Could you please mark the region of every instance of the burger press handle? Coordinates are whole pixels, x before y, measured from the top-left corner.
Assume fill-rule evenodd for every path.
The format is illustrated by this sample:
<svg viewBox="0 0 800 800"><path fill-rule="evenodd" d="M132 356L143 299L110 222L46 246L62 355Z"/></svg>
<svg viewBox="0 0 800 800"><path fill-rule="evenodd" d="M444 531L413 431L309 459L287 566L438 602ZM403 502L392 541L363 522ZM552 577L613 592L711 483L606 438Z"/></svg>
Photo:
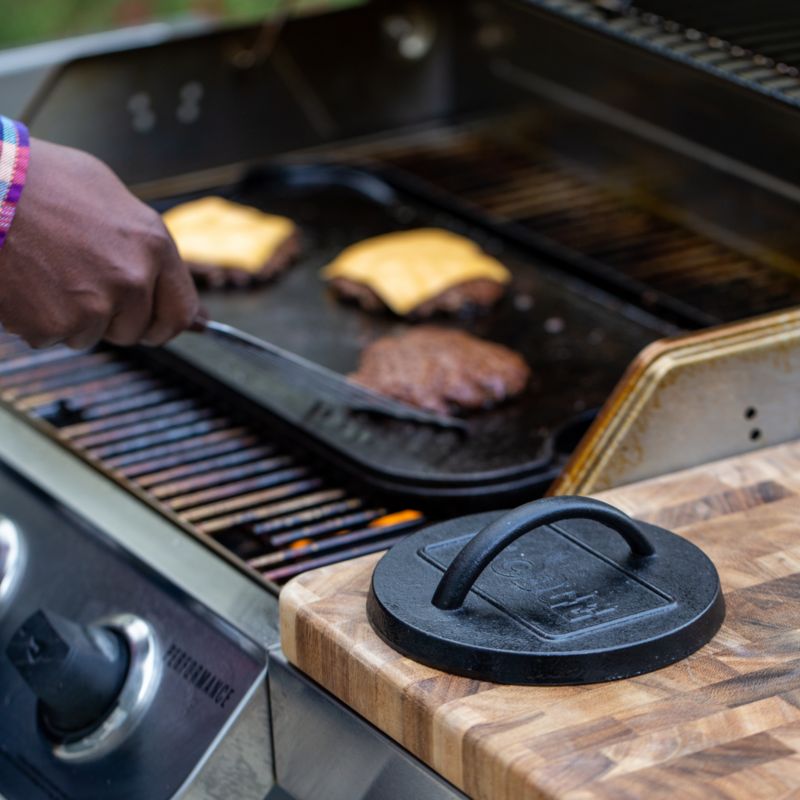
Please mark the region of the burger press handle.
<svg viewBox="0 0 800 800"><path fill-rule="evenodd" d="M324 400L336 399L352 410L372 412L396 419L436 426L441 428L466 430L465 422L454 417L427 412L384 396L367 388L349 381L342 375L225 323L203 318L198 314L189 330L205 334L257 356L260 364L281 373L295 386L315 392Z"/></svg>
<svg viewBox="0 0 800 800"><path fill-rule="evenodd" d="M432 602L438 608L444 610L455 610L462 606L471 588L480 575L499 553L521 536L539 527L570 519L584 519L596 521L619 533L625 540L634 556L645 557L655 554L655 550L634 521L621 511L603 502L584 497L555 497L541 499L521 506L503 515L485 527L464 546L454 559L442 577L436 589Z"/></svg>

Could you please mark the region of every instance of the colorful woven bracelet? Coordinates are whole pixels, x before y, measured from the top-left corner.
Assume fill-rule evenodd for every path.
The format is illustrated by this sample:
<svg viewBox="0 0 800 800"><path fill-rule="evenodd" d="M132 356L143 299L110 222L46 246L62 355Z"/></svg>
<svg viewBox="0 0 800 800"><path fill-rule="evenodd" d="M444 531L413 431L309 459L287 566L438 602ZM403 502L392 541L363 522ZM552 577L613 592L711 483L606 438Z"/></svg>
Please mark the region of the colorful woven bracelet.
<svg viewBox="0 0 800 800"><path fill-rule="evenodd" d="M0 116L0 248L4 244L14 216L23 188L27 171L30 150L28 130L22 123Z"/></svg>

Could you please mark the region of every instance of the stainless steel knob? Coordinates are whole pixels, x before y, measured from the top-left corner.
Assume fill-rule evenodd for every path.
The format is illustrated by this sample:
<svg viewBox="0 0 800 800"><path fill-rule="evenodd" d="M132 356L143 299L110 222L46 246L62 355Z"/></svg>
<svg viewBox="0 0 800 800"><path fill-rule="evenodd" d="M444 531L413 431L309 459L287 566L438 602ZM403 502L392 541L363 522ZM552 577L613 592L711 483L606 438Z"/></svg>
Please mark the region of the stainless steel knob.
<svg viewBox="0 0 800 800"><path fill-rule="evenodd" d="M75 741L62 742L54 747L54 754L64 761L79 762L98 758L116 748L130 736L148 709L158 686L160 678L160 667L159 646L151 626L139 617L128 614L119 614L98 621L98 624L112 631L124 640L129 658L127 674L116 701L111 710L100 725L85 736Z"/></svg>
<svg viewBox="0 0 800 800"><path fill-rule="evenodd" d="M129 671L129 656L126 644L121 636L104 626L80 624L52 611L38 610L19 627L10 640L6 653L9 660L37 696L42 725L53 739L60 742L78 740L97 727L116 703Z"/></svg>
<svg viewBox="0 0 800 800"><path fill-rule="evenodd" d="M19 581L24 565L24 544L22 536L16 524L6 516L0 515L0 610L10 597Z"/></svg>
<svg viewBox="0 0 800 800"><path fill-rule="evenodd" d="M98 620L87 626L50 611L39 610L30 616L13 635L6 650L7 657L36 696L40 725L53 744L54 755L65 761L82 761L98 758L119 746L134 730L146 712L156 691L160 675L160 663L155 635L148 624L136 616L123 614Z"/></svg>

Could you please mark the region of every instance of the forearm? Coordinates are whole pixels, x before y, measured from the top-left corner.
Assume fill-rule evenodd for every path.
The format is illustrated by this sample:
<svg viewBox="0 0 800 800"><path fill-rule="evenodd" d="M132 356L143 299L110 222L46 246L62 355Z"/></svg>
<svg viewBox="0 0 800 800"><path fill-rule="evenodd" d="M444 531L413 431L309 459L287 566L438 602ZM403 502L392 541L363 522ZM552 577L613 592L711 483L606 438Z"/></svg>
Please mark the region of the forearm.
<svg viewBox="0 0 800 800"><path fill-rule="evenodd" d="M30 152L28 132L24 124L0 116L0 248L4 244L11 226L24 185L27 173Z"/></svg>

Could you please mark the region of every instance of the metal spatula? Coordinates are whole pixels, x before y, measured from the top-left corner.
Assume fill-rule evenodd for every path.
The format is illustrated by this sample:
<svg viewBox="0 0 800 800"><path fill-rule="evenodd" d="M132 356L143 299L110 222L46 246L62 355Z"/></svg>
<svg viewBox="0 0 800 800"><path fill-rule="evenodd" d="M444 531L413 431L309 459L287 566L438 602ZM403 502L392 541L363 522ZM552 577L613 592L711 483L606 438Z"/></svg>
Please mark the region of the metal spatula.
<svg viewBox="0 0 800 800"><path fill-rule="evenodd" d="M208 335L244 350L257 357L261 365L279 372L294 385L314 392L323 399L336 399L350 409L376 413L396 419L454 429L466 429L466 424L462 420L421 410L401 402L383 396L369 389L349 381L342 375L227 324L211 320L196 318L191 328L192 331Z"/></svg>

